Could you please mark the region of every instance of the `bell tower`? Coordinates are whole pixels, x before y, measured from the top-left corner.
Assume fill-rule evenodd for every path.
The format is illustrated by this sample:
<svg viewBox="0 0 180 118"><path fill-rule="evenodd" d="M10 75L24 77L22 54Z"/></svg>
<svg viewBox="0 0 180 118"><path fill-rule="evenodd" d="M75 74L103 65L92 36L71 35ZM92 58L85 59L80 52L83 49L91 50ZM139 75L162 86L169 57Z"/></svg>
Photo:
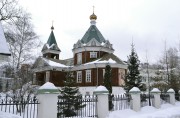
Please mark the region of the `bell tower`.
<svg viewBox="0 0 180 118"><path fill-rule="evenodd" d="M50 35L46 44L44 44L44 45L41 52L42 52L43 56L43 57L48 58L59 59L59 55L61 51L58 46L55 38L53 30L54 30L54 28L52 24L51 31Z"/></svg>

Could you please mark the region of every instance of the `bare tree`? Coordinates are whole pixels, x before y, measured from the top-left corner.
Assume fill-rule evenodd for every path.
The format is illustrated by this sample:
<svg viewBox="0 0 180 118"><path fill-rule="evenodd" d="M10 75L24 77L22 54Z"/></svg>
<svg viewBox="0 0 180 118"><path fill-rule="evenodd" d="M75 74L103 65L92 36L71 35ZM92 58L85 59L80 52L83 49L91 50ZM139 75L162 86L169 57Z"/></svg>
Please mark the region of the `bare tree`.
<svg viewBox="0 0 180 118"><path fill-rule="evenodd" d="M15 18L19 18L19 17L21 13L21 8L18 4L18 1L16 0L0 0L0 21L11 20Z"/></svg>
<svg viewBox="0 0 180 118"><path fill-rule="evenodd" d="M163 79L164 77L164 82L166 82L169 88L172 88L176 91L174 92L178 92L178 90L180 85L179 81L180 81L179 79L180 75L178 72L179 70L178 66L179 68L178 60L179 56L178 58L178 50L175 48L169 48L167 51L166 47L165 45L165 51L163 57L165 58L161 58L160 61L161 64L163 68L163 73L166 74L166 80L164 76Z"/></svg>
<svg viewBox="0 0 180 118"><path fill-rule="evenodd" d="M11 53L11 60L8 67L12 69L12 74L10 74L14 80L15 84L13 84L12 88L14 96L13 97L14 99L19 100L23 98L25 98L28 100L34 88L32 87L31 83L32 73L29 69L30 69L30 66L26 67L28 68L28 70L22 70L22 67L28 63L29 63L29 61L33 59L33 49L35 49L39 47L40 42L36 33L34 32L32 22L31 24L31 19L30 14L29 14L25 12L17 19L16 19L12 22L8 22L6 26L5 27L5 36L9 45ZM20 109L18 105L16 109Z"/></svg>
<svg viewBox="0 0 180 118"><path fill-rule="evenodd" d="M31 23L31 19L30 14L26 13L22 14L20 18L19 18L13 22L9 22L7 26L6 27L5 35L8 43L9 43L10 50L12 55L12 63L13 67L17 70L19 69L21 64L26 63L30 60L31 60L33 56L32 55L33 49L35 49L39 47L40 46L40 42L37 35L34 31L33 29L33 25Z"/></svg>

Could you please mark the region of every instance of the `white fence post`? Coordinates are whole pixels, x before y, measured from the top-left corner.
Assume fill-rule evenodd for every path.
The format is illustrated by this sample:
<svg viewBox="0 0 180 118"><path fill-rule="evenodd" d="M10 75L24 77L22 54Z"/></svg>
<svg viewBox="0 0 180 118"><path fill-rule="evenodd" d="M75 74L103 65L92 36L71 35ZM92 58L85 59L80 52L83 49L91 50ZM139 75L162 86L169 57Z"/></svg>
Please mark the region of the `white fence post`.
<svg viewBox="0 0 180 118"><path fill-rule="evenodd" d="M54 85L55 84L53 84L49 82L46 83L42 86L39 88L37 97L40 104L38 106L38 117L36 118L57 118L57 100L58 100L57 96L58 96L60 92L59 91Z"/></svg>
<svg viewBox="0 0 180 118"><path fill-rule="evenodd" d="M169 94L170 100L170 102L169 100L170 104L175 105L175 92L172 88L168 90L167 93Z"/></svg>
<svg viewBox="0 0 180 118"><path fill-rule="evenodd" d="M102 86L100 86L96 88L93 93L96 95L97 95L97 112L98 118L106 118L108 116L109 112L109 99L108 101L109 94L108 89L107 91L106 87Z"/></svg>
<svg viewBox="0 0 180 118"><path fill-rule="evenodd" d="M153 94L154 98L152 101L153 108L154 107L159 109L161 106L160 95L161 91L157 88L153 88L153 91L152 89L151 94Z"/></svg>
<svg viewBox="0 0 180 118"><path fill-rule="evenodd" d="M139 105L141 105L140 98L140 92L139 88L135 87L133 87L129 92L131 96L132 99L130 103L131 103L131 108L135 111L140 111L141 106Z"/></svg>

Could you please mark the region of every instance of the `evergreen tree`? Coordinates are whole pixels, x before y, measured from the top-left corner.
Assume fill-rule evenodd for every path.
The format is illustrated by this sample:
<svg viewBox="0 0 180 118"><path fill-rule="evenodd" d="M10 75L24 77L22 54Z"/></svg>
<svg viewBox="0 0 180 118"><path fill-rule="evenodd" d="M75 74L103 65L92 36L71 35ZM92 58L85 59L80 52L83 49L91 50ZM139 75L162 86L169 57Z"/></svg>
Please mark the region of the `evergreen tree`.
<svg viewBox="0 0 180 118"><path fill-rule="evenodd" d="M103 85L106 87L110 94L112 94L112 88L111 75L112 75L111 72L111 66L110 65L106 65L105 72Z"/></svg>
<svg viewBox="0 0 180 118"><path fill-rule="evenodd" d="M112 94L112 86L111 75L112 77L111 70L111 66L110 65L106 65L104 79L103 84L107 89L109 92L109 109L110 111L113 107L114 106L112 102L113 95Z"/></svg>
<svg viewBox="0 0 180 118"><path fill-rule="evenodd" d="M57 115L62 115L62 113L66 117L76 116L77 115L75 111L76 110L78 110L86 106L85 105L84 103L83 105L80 99L82 99L82 97L79 93L79 88L75 86L75 80L71 72L68 72L66 78L66 80L64 82L64 87L62 87L60 91L61 93L60 97L59 95L60 103L60 108L59 108L61 112Z"/></svg>
<svg viewBox="0 0 180 118"><path fill-rule="evenodd" d="M125 89L127 92L134 87L138 87L141 91L145 91L146 88L145 87L143 83L142 82L141 75L140 77L139 67L140 61L139 61L137 53L135 51L133 43L132 45L131 54L129 55L127 63L128 63L128 67L127 74L125 78Z"/></svg>

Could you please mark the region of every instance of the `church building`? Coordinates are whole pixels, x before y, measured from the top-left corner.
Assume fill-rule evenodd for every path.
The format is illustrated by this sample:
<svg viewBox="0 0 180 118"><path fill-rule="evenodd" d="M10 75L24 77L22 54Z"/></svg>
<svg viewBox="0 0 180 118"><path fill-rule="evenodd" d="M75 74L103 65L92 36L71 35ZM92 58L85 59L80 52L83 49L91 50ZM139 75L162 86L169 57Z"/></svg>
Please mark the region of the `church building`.
<svg viewBox="0 0 180 118"><path fill-rule="evenodd" d="M41 52L43 56L37 58L33 66L34 76L34 80L33 80L35 84L42 85L46 82L50 82L54 83L55 86L60 87L64 86L63 82L65 79L66 75L69 71L73 72L74 77L76 80L76 85L80 87L80 91L87 93L93 89L93 87L96 87L103 84L104 75L105 73L105 69L106 65L110 65L112 69L112 86L115 87L120 87L124 82L124 77L126 73L127 65L127 64L123 62L120 58L113 54L114 52L113 46L110 42L109 40L106 40L98 29L96 25L97 16L93 13L90 17L90 25L89 29L85 32L84 36L74 44L72 48L73 56L73 57L68 59L62 60L60 58L60 52L61 52L60 48L57 43L56 39L53 31L54 29L53 25L51 28L51 32L47 42L43 47Z"/></svg>

